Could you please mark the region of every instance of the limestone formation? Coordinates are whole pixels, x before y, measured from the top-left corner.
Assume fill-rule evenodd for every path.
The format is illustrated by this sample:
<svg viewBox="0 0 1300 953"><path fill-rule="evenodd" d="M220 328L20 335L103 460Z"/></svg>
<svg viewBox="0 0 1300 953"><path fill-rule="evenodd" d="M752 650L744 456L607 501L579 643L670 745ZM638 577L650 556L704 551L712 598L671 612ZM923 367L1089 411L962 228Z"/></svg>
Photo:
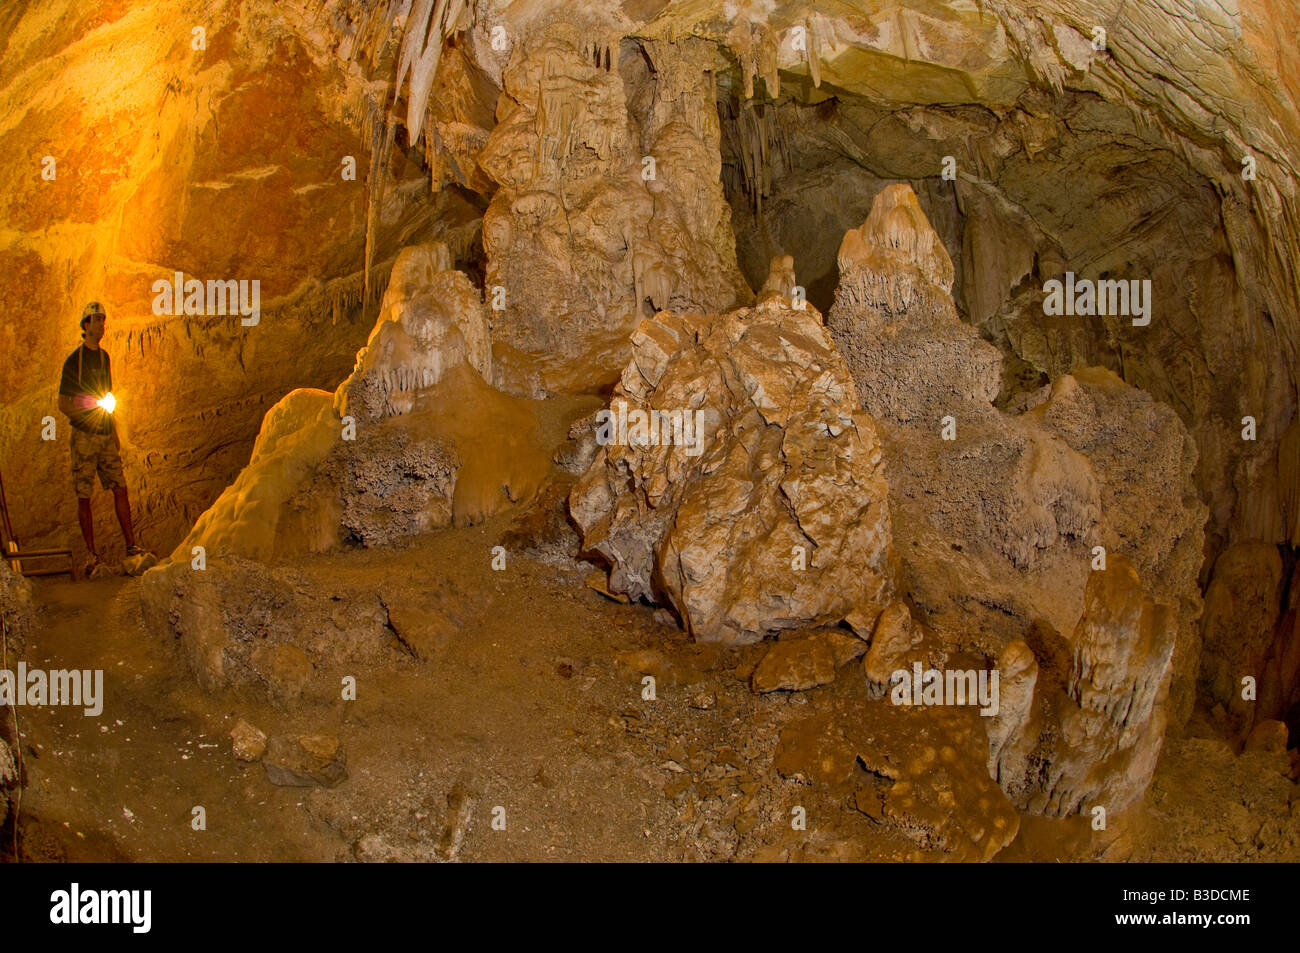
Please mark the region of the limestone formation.
<svg viewBox="0 0 1300 953"><path fill-rule="evenodd" d="M362 672L397 676L416 695L505 660L512 727L544 710L513 678L535 664L587 713L649 746L684 711L700 737L668 740L632 772L658 789L665 760L678 818L644 809L629 822L643 849L657 820L721 856L772 856L793 833L779 797L814 794L826 810L791 855L815 856L843 821L894 858L976 860L1070 842L1095 807L1136 818L1073 853L1117 860L1147 831L1193 831L1208 805L1246 857L1291 850L1300 704L1300 21L1294 0L1164 4L1158 0L913 0L802 5L740 0L184 0L42 0L0 12L0 231L0 469L17 534L28 547L82 547L55 384L86 300L107 304L119 433L140 544L170 558L130 557L127 580L101 569L103 651L114 652L139 599L155 656L182 659L205 691L309 718L338 706L340 679ZM311 792L321 815L376 818L343 837L356 859L451 859L484 850L470 824L478 789L457 784L436 846L384 826L416 802L365 812L376 784L411 789L457 752L420 741L402 778L377 753L346 789ZM231 750L281 785L334 787L347 776L340 739L286 723L267 735L239 720ZM911 667L997 673L1002 694L989 718L950 702L894 705L890 682ZM39 768L58 781L76 746L22 744L0 708L0 829L9 817L24 751L67 750ZM32 641L33 589L0 559L0 607L9 662ZM554 587L565 639L529 641L536 586ZM594 674L606 664L625 682L657 678L656 722ZM13 843L37 844L71 799L46 795ZM121 543L107 494L96 492L94 528L102 550ZM479 598L502 625L488 640L464 641ZM82 589L48 590L57 627L74 615ZM467 595L438 574L492 560ZM612 659L584 658L571 632L606 637ZM374 566L426 560L417 579L376 578ZM1267 772L1267 804L1224 789ZM1112 293L1062 301L1050 284L1077 281ZM367 697L346 731L385 732ZM1185 797L1209 769L1224 775L1212 798ZM1214 855L1196 836L1164 853ZM755 727L721 744L742 707ZM453 740L479 736L445 711ZM556 830L530 827L550 850Z"/></svg>
<svg viewBox="0 0 1300 953"><path fill-rule="evenodd" d="M491 346L481 298L463 273L449 269L449 252L440 242L406 248L396 260L376 325L352 372L333 394L304 389L291 392L268 413L247 467L198 521L170 558L189 560L198 546L215 556L238 555L266 562L301 553L327 551L348 545L381 546L452 524L474 522L535 492L544 475L546 450L537 445L531 404L495 391L484 378L491 375Z"/></svg>
<svg viewBox="0 0 1300 953"><path fill-rule="evenodd" d="M263 417L276 402L295 388L331 388L345 375L374 321L374 305L362 301L366 214L365 161L356 108L368 84L361 71L344 69L320 15L298 4L212 0L193 6L168 1L147 7L59 1L39 8L10 9L0 41L11 69L0 83L7 156L32 156L34 174L6 176L0 195L7 232L0 245L6 280L0 290L4 313L28 315L0 327L0 352L22 357L0 367L0 452L11 464L4 466L5 488L21 540L32 547L79 545L68 467L67 422L53 407L61 362L78 344L77 316L87 300L100 300L109 312L104 346L112 358L126 473L141 544L160 554L170 551L247 462ZM414 224L459 205L415 190L426 178L419 168L395 167L375 245L377 285ZM178 271L188 282L258 281L260 319L249 327L232 307L158 305L154 282L173 282ZM207 49L166 41L158 23L203 24ZM96 506L96 536L108 541L117 533L111 506ZM58 420L57 442L43 443L39 423L47 413ZM360 162L359 176L345 177L344 156Z"/></svg>
<svg viewBox="0 0 1300 953"><path fill-rule="evenodd" d="M639 599L669 602L697 639L748 643L780 629L839 622L848 616L873 617L889 600L893 584L893 549L881 456L872 420L860 411L851 378L814 309L774 300L758 308L711 316L663 312L640 323L632 339L633 357L612 397L604 445L571 494L570 506L586 548L610 563L610 590Z"/></svg>
<svg viewBox="0 0 1300 953"><path fill-rule="evenodd" d="M497 125L477 160L500 187L484 215L483 236L498 364L494 380L505 389L535 397L552 392L592 391L616 378L627 357L627 336L641 317L663 308L721 310L745 303L751 296L736 267L729 235L729 213L718 179L718 129L708 74L714 53L706 43L607 45L565 21L553 21L533 35L506 68ZM630 116L630 101L654 103L653 111Z"/></svg>
<svg viewBox="0 0 1300 953"><path fill-rule="evenodd" d="M448 371L465 361L486 380L491 380L491 347L488 324L480 295L463 273L453 270L450 253L442 242L403 248L394 263L377 322L364 349L358 352L355 370L336 392L336 409L340 418L348 415L367 424L410 412L420 391L439 382Z"/></svg>
<svg viewBox="0 0 1300 953"><path fill-rule="evenodd" d="M870 646L863 658L863 674L866 680L868 696L874 699L882 697L890 690L893 673L901 670L910 672L914 663L921 663L924 669L934 668L942 661L942 649L914 619L905 603L897 601L885 607L878 617L870 634Z"/></svg>
<svg viewBox="0 0 1300 953"><path fill-rule="evenodd" d="M1019 809L1055 816L1089 812L1095 807L1118 813L1143 795L1154 774L1166 727L1165 703L1171 674L1175 632L1169 621L1170 608L1148 597L1132 563L1117 554L1105 570L1093 573L1088 582L1083 616L1068 639L1050 631L1038 631L1034 650L1021 641L1009 643L997 660L1001 675L1001 710L990 719L988 769Z"/></svg>
<svg viewBox="0 0 1300 953"><path fill-rule="evenodd" d="M1200 667L1200 684L1207 697L1227 707L1239 735L1248 733L1256 723L1283 716L1293 701L1288 686L1294 685L1300 661L1300 649L1278 617L1288 615L1280 605L1283 593L1284 569L1277 547L1265 543L1245 542L1230 546L1218 556L1206 595L1204 627L1205 640ZM1248 678L1254 691L1246 691Z"/></svg>
<svg viewBox="0 0 1300 953"><path fill-rule="evenodd" d="M1194 492L1195 448L1174 413L1105 371L1078 371L1035 393L1026 412L1011 416L992 405L1001 380L999 353L959 319L948 292L954 270L909 187L897 184L880 193L865 224L847 234L840 250L840 285L827 324L854 375L865 409L878 420L907 593L946 642L994 655L1040 620L1060 631L1073 631L1083 610L1084 585L1102 553L1124 553L1138 565L1154 595L1174 607L1177 638L1173 695L1177 720L1186 721L1193 699L1200 605L1196 580L1205 510Z"/></svg>
<svg viewBox="0 0 1300 953"><path fill-rule="evenodd" d="M190 532L171 555L171 560L188 563L200 553L215 556L235 554L269 562L284 553L329 549L337 543L336 515L324 509L325 501L315 507L289 511L288 503L303 486L308 485L317 466L324 460L340 437L339 421L333 413L331 396L325 391L301 389L290 392L267 413L248 463L236 479L199 518Z"/></svg>

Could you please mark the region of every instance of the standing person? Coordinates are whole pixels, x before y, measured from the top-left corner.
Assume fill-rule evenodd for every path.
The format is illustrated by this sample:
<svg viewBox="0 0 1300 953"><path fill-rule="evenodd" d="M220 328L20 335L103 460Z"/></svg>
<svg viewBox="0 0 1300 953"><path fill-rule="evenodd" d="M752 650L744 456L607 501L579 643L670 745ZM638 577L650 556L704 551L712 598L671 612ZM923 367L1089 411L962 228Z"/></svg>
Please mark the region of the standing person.
<svg viewBox="0 0 1300 953"><path fill-rule="evenodd" d="M84 572L88 577L100 564L94 540L91 499L96 471L102 487L113 491L117 518L125 540L128 557L144 555L136 544L113 409L111 370L108 354L99 346L105 331L106 313L101 303L92 300L83 310L80 322L83 342L63 364L58 407L68 418L72 428L71 451L74 487L78 500L78 514L81 530L90 556Z"/></svg>

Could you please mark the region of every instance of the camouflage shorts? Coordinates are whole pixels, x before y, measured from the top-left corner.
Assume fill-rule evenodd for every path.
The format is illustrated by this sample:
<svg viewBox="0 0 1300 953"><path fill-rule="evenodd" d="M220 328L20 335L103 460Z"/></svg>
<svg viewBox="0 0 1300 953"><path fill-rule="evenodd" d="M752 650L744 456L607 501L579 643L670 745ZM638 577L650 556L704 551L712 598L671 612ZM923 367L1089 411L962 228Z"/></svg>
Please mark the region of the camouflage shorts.
<svg viewBox="0 0 1300 953"><path fill-rule="evenodd" d="M119 449L115 446L113 434L92 434L72 427L72 471L76 495L80 498L90 498L94 489L94 477L97 471L103 489L126 488Z"/></svg>

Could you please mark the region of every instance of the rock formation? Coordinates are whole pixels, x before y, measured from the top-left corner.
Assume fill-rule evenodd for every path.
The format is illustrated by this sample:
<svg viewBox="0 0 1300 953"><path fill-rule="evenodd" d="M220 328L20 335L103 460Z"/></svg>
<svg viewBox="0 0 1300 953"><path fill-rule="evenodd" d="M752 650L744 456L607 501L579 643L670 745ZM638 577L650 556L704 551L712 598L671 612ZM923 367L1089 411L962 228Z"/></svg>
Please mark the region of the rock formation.
<svg viewBox="0 0 1300 953"><path fill-rule="evenodd" d="M345 376L376 315L362 300L366 214L365 155L356 110L367 82L358 70L341 70L334 39L305 5L239 0L208 0L197 6L168 2L148 7L58 2L8 11L0 30L5 65L0 76L7 174L0 188L0 214L9 230L0 245L6 280L0 290L5 313L27 316L0 326L0 351L22 357L0 367L0 435L9 503L25 545L81 547L68 468L68 423L54 408L60 363L79 343L77 317L88 300L103 301L109 314L104 346L112 358L126 471L141 540L159 553L172 549L247 462L263 416L295 387L331 388ZM463 202L446 197L429 204L411 188L425 180L418 167L395 165L377 237L375 278L382 278L408 231L424 222L428 239L444 229L426 225L441 206L453 231ZM177 271L188 281L258 281L260 318L250 327L232 307L156 307L155 281L173 282ZM117 536L111 506L98 506L96 535L108 542ZM57 440L42 441L42 417L57 419ZM190 31L202 26L203 44Z"/></svg>
<svg viewBox="0 0 1300 953"><path fill-rule="evenodd" d="M723 311L751 298L735 264L728 209L719 183L718 128L710 79L715 53L711 44L688 40L678 44L627 43L625 50L613 39L559 20L538 30L505 70L499 120L477 161L500 187L484 215L483 238L499 363L495 381L507 390L537 397L552 392L593 391L614 380L627 358L627 336L641 317L663 308Z"/></svg>
<svg viewBox="0 0 1300 953"><path fill-rule="evenodd" d="M49 0L0 12L1 265L0 463L24 544L80 547L54 384L85 300L106 302L123 450L141 542L172 556L138 583L150 630L172 638L205 690L251 692L280 707L332 700L343 663L392 668L441 660L460 634L464 593L354 579L326 594L308 565L347 559L506 513L490 539L590 601L579 580L668 633L677 621L706 651L750 653L733 671L759 715L786 701L816 709L782 729L774 773L865 815L903 856L987 860L1016 839L1018 827L1139 803L1165 750L1196 753L1204 727L1279 762L1300 729L1300 108L1294 4L1263 0L1172 8L1150 0L802 5L694 0L565 5L546 0L168 0L149 5ZM1000 675L997 714L894 704L890 683L915 665ZM274 734L265 768L274 783L333 785L345 776L343 751L332 736ZM1048 308L1052 280L1145 287L1144 320L1128 311ZM256 314L170 292L173 283L259 288ZM0 564L0 608L12 639L29 615L28 587ZM0 717L0 826L19 749ZM474 798L456 797L443 856L458 852ZM425 857L378 836L357 843L357 858ZM725 689L713 684L692 711L728 707ZM97 534L117 545L110 507L97 505ZM236 745L251 757L267 740L248 725Z"/></svg>
<svg viewBox="0 0 1300 953"><path fill-rule="evenodd" d="M854 375L864 408L879 421L897 541L908 595L949 643L994 655L1040 620L1060 631L1073 631L1083 609L1084 585L1100 553L1124 553L1135 562L1154 595L1177 608L1173 698L1177 720L1186 720L1193 701L1200 598L1196 583L1205 510L1194 489L1195 448L1174 413L1104 371L1083 371L1060 378L1028 399L1031 410L1011 416L992 405L1000 386L1000 354L958 318L950 296L952 263L907 185L884 189L863 226L847 233L839 251L840 283L827 324Z"/></svg>
<svg viewBox="0 0 1300 953"><path fill-rule="evenodd" d="M267 562L296 553L328 551L346 544L384 545L460 521L476 521L511 501L518 502L536 490L546 466L544 453L536 447L528 403L493 391L484 379L491 369L491 347L481 299L462 273L450 269L448 249L436 243L408 248L397 257L375 327L365 348L358 352L355 369L334 394L304 389L293 391L268 412L247 468L200 519L171 557L189 562L196 546L214 555L239 555Z"/></svg>
<svg viewBox="0 0 1300 953"><path fill-rule="evenodd" d="M420 391L438 383L447 372L464 361L486 380L491 380L491 345L489 327L479 293L464 274L453 269L450 253L442 242L404 248L395 261L376 324L365 347L358 353L354 372L338 389L335 408L340 418L350 415L367 424L410 412Z"/></svg>
<svg viewBox="0 0 1300 953"><path fill-rule="evenodd" d="M416 661L428 662L444 651L458 630L463 608L474 598L449 586L418 592L400 577L378 585L362 580L339 580L328 593L313 592L310 576L292 568L270 566L232 555L195 572L188 563L173 562L150 571L142 578L141 605L150 631L176 639L185 660L201 686L209 692L230 689L255 692L281 708L338 700L341 675L355 674L360 666L389 669Z"/></svg>
<svg viewBox="0 0 1300 953"><path fill-rule="evenodd" d="M0 668L13 666L24 645L24 639L33 622L35 607L30 585L26 579L12 571L8 562L0 558L0 623L3 627L4 656ZM18 747L20 741L14 730L14 721L9 706L0 704L0 828L4 827L12 809L10 805L18 801L22 779L20 775Z"/></svg>
<svg viewBox="0 0 1300 953"><path fill-rule="evenodd" d="M1118 813L1143 795L1151 781L1166 730L1166 704L1175 634L1168 606L1153 602L1145 593L1133 564L1116 554L1104 572L1093 572L1088 581L1083 616L1067 640L1048 628L1034 631L1035 649L1021 641L1009 642L997 660L1001 675L1001 711L990 720L988 768L1019 809L1055 816L1089 812L1096 807Z"/></svg>
<svg viewBox="0 0 1300 953"><path fill-rule="evenodd" d="M1285 576L1286 569L1276 546L1253 541L1234 544L1219 554L1205 598L1204 642L1199 681L1205 696L1227 709L1237 734L1244 738L1257 723L1284 717L1294 701L1294 688L1300 668L1300 647L1295 638L1297 575L1293 567L1289 581Z"/></svg>
<svg viewBox="0 0 1300 953"><path fill-rule="evenodd" d="M569 502L586 548L609 561L611 592L672 604L688 630L699 639L744 642L781 629L851 620L868 624L889 600L893 585L893 550L880 451L871 419L860 411L852 380L813 308L795 309L788 300L771 300L756 308L713 316L664 312L642 321L632 338L633 355L611 400L606 444L574 489ZM638 421L662 420L652 431Z"/></svg>

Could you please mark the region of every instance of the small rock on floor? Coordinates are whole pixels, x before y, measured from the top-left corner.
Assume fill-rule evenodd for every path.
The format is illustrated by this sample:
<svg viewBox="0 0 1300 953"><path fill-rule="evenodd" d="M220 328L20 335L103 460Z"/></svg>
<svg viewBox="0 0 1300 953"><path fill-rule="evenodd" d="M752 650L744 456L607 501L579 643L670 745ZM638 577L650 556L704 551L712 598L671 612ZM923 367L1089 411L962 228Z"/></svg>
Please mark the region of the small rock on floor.
<svg viewBox="0 0 1300 953"><path fill-rule="evenodd" d="M348 777L339 740L330 735L301 735L297 736L276 736L271 739L263 762L271 783L283 786L309 787L318 784L328 787L334 786Z"/></svg>
<svg viewBox="0 0 1300 953"><path fill-rule="evenodd" d="M752 674L752 688L758 694L779 690L803 690L833 682L836 669L835 657L827 641L817 635L774 643Z"/></svg>
<svg viewBox="0 0 1300 953"><path fill-rule="evenodd" d="M261 759L267 748L267 736L254 726L241 719L230 732L233 743L232 748L233 753L237 759L247 762L255 762Z"/></svg>

